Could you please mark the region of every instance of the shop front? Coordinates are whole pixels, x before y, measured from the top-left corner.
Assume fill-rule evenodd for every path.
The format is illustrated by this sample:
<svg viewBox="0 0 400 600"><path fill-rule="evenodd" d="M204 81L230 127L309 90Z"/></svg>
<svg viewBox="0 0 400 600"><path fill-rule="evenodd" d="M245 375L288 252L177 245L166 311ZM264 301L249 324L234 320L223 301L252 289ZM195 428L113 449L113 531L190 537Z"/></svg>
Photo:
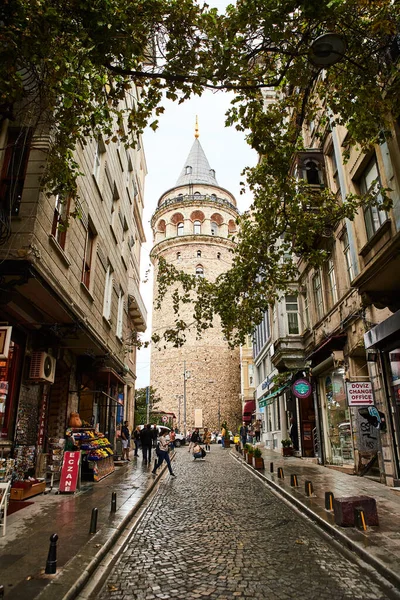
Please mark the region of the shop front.
<svg viewBox="0 0 400 600"><path fill-rule="evenodd" d="M366 333L364 337L369 369L378 411L377 424L379 429L382 452L380 464L387 485L391 486L400 487L400 310Z"/></svg>

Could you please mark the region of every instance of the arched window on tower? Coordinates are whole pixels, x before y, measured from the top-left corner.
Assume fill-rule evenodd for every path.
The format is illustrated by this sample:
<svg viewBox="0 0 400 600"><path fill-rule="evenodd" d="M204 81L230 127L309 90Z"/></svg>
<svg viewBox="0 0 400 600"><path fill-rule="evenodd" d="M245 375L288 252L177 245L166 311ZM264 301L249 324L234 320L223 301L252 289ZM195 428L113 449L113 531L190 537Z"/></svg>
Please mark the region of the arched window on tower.
<svg viewBox="0 0 400 600"><path fill-rule="evenodd" d="M181 262L181 252L177 252L176 256L177 262Z"/></svg>
<svg viewBox="0 0 400 600"><path fill-rule="evenodd" d="M219 251L217 254L217 259L220 260L221 258L221 254Z"/></svg>
<svg viewBox="0 0 400 600"><path fill-rule="evenodd" d="M177 235L180 236L184 235L184 224L183 222L179 222L177 225Z"/></svg>
<svg viewBox="0 0 400 600"><path fill-rule="evenodd" d="M200 234L201 232L201 222L198 220L197 220L193 222L193 233L196 234Z"/></svg>
<svg viewBox="0 0 400 600"><path fill-rule="evenodd" d="M197 250L197 257L201 257L201 250Z"/></svg>
<svg viewBox="0 0 400 600"><path fill-rule="evenodd" d="M196 277L204 277L204 270L202 266L200 265L199 264L196 268L195 273Z"/></svg>
<svg viewBox="0 0 400 600"><path fill-rule="evenodd" d="M185 174L192 174L192 167L190 166L186 166L185 170Z"/></svg>
<svg viewBox="0 0 400 600"><path fill-rule="evenodd" d="M211 235L215 236L216 235L218 234L218 224L215 222L211 222Z"/></svg>

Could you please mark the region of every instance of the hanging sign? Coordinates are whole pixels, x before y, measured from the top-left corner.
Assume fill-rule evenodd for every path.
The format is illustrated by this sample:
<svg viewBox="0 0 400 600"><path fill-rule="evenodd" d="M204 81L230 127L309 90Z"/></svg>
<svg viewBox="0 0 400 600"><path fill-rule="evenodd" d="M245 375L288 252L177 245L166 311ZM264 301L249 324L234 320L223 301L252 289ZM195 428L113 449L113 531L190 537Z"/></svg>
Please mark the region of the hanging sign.
<svg viewBox="0 0 400 600"><path fill-rule="evenodd" d="M292 388L291 387L293 393L297 398L304 399L309 397L311 393L312 389L312 387L309 381L305 379L298 379L293 383Z"/></svg>
<svg viewBox="0 0 400 600"><path fill-rule="evenodd" d="M80 456L80 452L73 452L68 451L64 452L63 463L60 479L59 492L74 492L76 491L79 473Z"/></svg>
<svg viewBox="0 0 400 600"><path fill-rule="evenodd" d="M346 382L348 406L370 406L374 405L374 400L371 382Z"/></svg>

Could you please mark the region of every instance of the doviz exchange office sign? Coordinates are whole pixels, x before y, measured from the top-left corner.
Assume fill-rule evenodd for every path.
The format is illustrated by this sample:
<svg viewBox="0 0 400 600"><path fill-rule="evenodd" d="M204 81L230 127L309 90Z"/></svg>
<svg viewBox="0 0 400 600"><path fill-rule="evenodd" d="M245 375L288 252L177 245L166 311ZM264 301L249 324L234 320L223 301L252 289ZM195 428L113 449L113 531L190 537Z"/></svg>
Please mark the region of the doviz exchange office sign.
<svg viewBox="0 0 400 600"><path fill-rule="evenodd" d="M349 406L370 406L374 405L374 400L371 382L346 382L348 404Z"/></svg>

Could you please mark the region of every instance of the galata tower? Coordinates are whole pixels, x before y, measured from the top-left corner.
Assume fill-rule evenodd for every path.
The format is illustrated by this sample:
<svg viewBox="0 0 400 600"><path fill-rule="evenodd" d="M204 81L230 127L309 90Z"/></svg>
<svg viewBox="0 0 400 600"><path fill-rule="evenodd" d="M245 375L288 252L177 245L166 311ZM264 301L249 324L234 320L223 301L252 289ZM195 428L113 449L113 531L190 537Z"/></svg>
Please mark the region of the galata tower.
<svg viewBox="0 0 400 600"><path fill-rule="evenodd" d="M183 271L205 277L212 281L230 268L232 257L231 251L234 244L230 236L235 233L238 213L234 196L228 191L218 185L215 170L211 168L200 143L196 124L195 139L176 184L161 196L151 220L154 242L151 257L154 268L154 299L157 295L157 263L160 256ZM174 413L181 433L196 426L219 430L222 422L226 421L230 430L235 431L241 420L240 369L239 349L230 349L222 334L218 319L214 320L213 327L205 332L200 340L196 338L195 327L186 332L186 343L178 349L169 344L165 349L163 343L151 349L151 385L162 399L158 407L164 411ZM174 324L174 315L171 297L167 294L164 298L161 310L153 309L152 332L160 335ZM186 314L181 310L181 316L187 323L191 323L192 306L186 306Z"/></svg>

